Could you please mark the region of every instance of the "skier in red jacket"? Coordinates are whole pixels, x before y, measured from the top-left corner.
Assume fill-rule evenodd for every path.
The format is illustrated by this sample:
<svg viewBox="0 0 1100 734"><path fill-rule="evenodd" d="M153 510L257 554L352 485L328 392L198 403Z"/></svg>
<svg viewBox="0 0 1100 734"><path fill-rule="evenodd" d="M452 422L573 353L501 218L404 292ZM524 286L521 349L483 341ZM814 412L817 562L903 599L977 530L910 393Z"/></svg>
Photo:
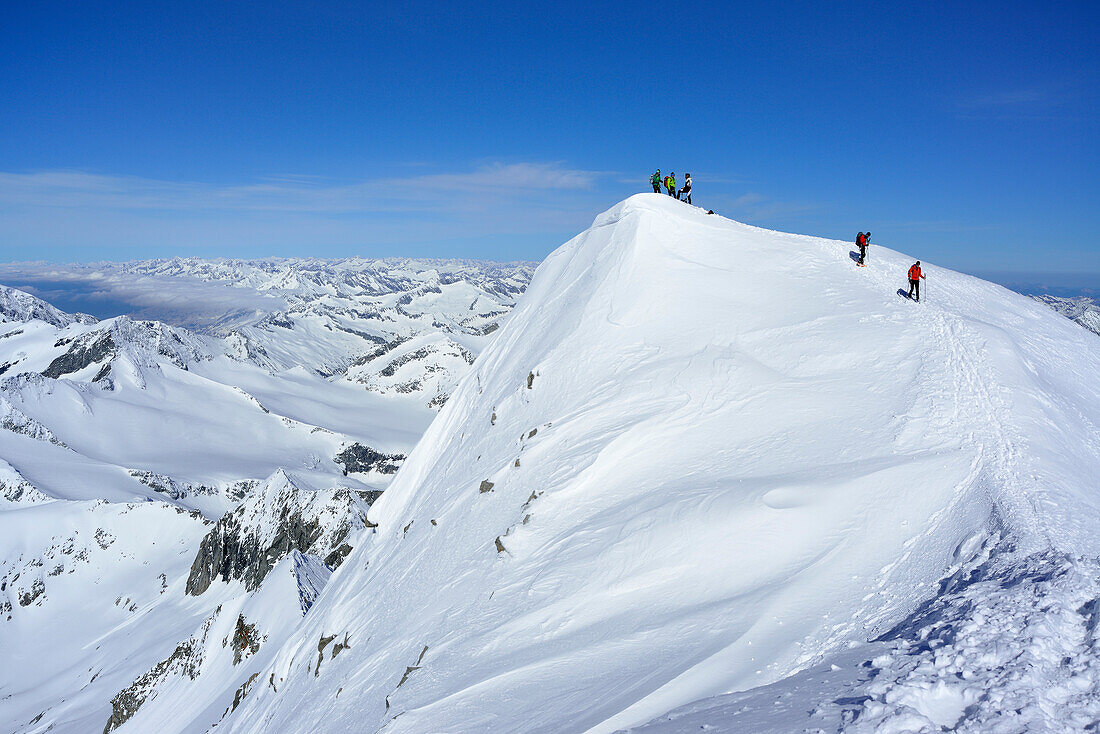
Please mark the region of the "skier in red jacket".
<svg viewBox="0 0 1100 734"><path fill-rule="evenodd" d="M919 302L920 297L919 292L921 279L926 279L926 277L922 272L920 261L916 261L910 268L908 272L908 276L910 285L909 296L912 300L916 295L915 300Z"/></svg>
<svg viewBox="0 0 1100 734"><path fill-rule="evenodd" d="M865 266L866 251L869 241L870 232L865 233L861 232L857 235L856 244L859 249L859 257L857 263L860 266Z"/></svg>

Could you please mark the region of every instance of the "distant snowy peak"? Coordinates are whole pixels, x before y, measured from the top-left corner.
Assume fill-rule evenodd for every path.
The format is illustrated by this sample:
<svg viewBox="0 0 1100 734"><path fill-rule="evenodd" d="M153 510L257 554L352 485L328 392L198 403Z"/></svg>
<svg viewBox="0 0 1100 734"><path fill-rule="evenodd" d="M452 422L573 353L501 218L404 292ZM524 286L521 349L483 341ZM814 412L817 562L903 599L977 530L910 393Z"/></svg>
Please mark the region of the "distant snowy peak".
<svg viewBox="0 0 1100 734"><path fill-rule="evenodd" d="M461 344L441 333L432 333L405 340L399 340L383 345L360 359L347 371L346 380L366 386L369 390L382 394L396 393L405 394L415 393L425 396L429 406L440 407L452 393L459 379L474 361L474 355Z"/></svg>
<svg viewBox="0 0 1100 734"><path fill-rule="evenodd" d="M1100 300L1083 296L1075 297L1062 297L1047 295L1032 295L1031 298L1045 304L1064 316L1093 332L1100 335Z"/></svg>
<svg viewBox="0 0 1100 734"><path fill-rule="evenodd" d="M51 376L113 384L111 361L121 354L136 367L147 367L164 358L183 368L192 361L222 355L276 374L301 367L325 379L343 380L347 372L406 342L423 338L427 351L416 356L398 377L372 374L370 369L359 369L349 380L379 394L408 395L427 407L439 408L494 333L501 326L534 275L533 263L505 264L467 260L351 259L333 260L302 258L247 261L180 258L70 267L73 282L91 282L144 304L140 313L163 321L123 317L58 335L51 359L34 370ZM10 319L27 319L33 314L55 328L95 323L66 315L30 295L8 290ZM31 369L25 353L12 346L13 359L0 351L0 373ZM22 334L18 328L0 334L0 338Z"/></svg>
<svg viewBox="0 0 1100 734"><path fill-rule="evenodd" d="M127 357L131 366L154 367L165 361L181 369L187 369L189 364L213 358L218 352L218 344L156 321L136 321L124 315L98 324L91 330L73 337L63 337L55 341L54 348L66 350L51 361L42 374L51 378L78 377L82 371L88 370L90 380L96 382L107 378L111 371L111 364L117 357Z"/></svg>
<svg viewBox="0 0 1100 734"><path fill-rule="evenodd" d="M377 296L466 282L502 300L513 299L522 293L535 269L532 263L494 263L472 260L448 260L393 258L350 258L330 260L311 258L288 258L249 260L185 258L174 258L167 260L136 261L117 265L121 271L138 275L186 277L209 281L222 281L240 287L315 295L330 294L340 296L358 295Z"/></svg>
<svg viewBox="0 0 1100 734"><path fill-rule="evenodd" d="M528 283L533 269L525 264L505 266L488 263L436 261L354 260L338 261L294 260L273 263L219 262L213 263L173 262L166 272L188 272L192 267L197 278L222 279L238 288L249 287L264 293L275 294L286 307L225 321L209 331L226 339L235 358L276 370L302 365L326 375L339 375L385 346L417 337L441 334L451 335L459 349L467 352L480 350L482 338L496 330ZM450 370L449 382L456 382L466 369ZM164 273L166 268L149 265L149 272Z"/></svg>
<svg viewBox="0 0 1100 734"><path fill-rule="evenodd" d="M25 322L33 320L39 320L57 327L64 327L74 323L88 324L95 323L96 319L85 314L68 314L59 310L50 304L28 293L6 286L0 285L0 323L7 322Z"/></svg>

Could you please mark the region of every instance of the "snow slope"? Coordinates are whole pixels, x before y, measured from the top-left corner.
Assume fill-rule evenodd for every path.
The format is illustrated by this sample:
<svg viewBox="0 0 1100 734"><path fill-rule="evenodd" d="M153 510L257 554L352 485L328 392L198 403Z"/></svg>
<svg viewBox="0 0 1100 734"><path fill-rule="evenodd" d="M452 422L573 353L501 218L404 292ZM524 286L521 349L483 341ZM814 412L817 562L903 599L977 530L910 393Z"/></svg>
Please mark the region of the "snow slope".
<svg viewBox="0 0 1100 734"><path fill-rule="evenodd" d="M1100 554L1100 496L1095 479L1100 463L1100 344L1088 333L1039 304L987 282L929 266L925 300L918 305L898 296L911 258L873 246L867 269L854 268L849 244L747 227L658 195L637 195L616 206L546 260L505 327L474 365L369 515L378 533L348 556L291 638L259 676L271 684L253 689L217 729L239 732L615 731L709 697L775 684L914 620L945 578L975 563L1003 535L1018 554L1051 554L1071 559ZM925 699L928 722L949 721L963 693ZM1067 722L1080 699L1067 695L1050 699L1048 721ZM897 704L882 731L916 731L903 717L916 710ZM202 701L176 709L175 716L198 716ZM1082 679L1086 696L1095 700L1095 680ZM346 641L338 658L325 641Z"/></svg>
<svg viewBox="0 0 1100 734"><path fill-rule="evenodd" d="M199 334L156 321L70 316L27 293L0 287L0 651L0 732L85 732L125 723L134 730L183 704L202 700L206 712L179 719L180 727L214 724L298 623L334 567L364 538L365 513L429 423L490 332L510 307L511 290L499 288L504 307L484 295L495 291L494 266L466 265L470 278L484 277L484 291L472 286L458 273L422 272L406 262L389 275L375 262L375 300L408 301L377 310L349 289L337 305L321 296L347 274L320 261L296 262L309 286L292 294L283 282L280 300L317 313L303 324L258 309L242 316L239 297L216 299L251 335L250 347L266 358L254 360L239 352L241 332ZM367 354L384 379L389 363L401 359L386 385L369 385L321 370L330 358L344 365ZM190 287L161 274L157 284L165 297L177 298ZM249 653L242 663L236 632L246 627ZM284 354L290 365L270 362L274 353ZM424 287L421 300L405 291Z"/></svg>
<svg viewBox="0 0 1100 734"><path fill-rule="evenodd" d="M405 395L386 397L299 369L276 373L229 358L216 338L200 336L162 324L119 317L96 323L69 323L59 328L39 320L3 326L11 336L0 340L0 359L10 365L0 379L0 456L37 490L58 499L163 499L215 519L240 500L246 490L279 468L311 473L313 485L341 483L365 490L384 487L390 477L361 474L346 477L334 457L350 444L361 443L389 453L406 454L432 419L431 407Z"/></svg>

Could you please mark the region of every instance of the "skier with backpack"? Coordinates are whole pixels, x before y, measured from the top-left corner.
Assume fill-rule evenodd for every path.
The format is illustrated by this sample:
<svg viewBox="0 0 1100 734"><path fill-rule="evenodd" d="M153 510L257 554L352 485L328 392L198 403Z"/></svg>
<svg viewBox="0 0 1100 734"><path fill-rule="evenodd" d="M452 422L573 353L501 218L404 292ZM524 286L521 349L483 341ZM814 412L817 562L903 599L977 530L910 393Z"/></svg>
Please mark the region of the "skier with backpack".
<svg viewBox="0 0 1100 734"><path fill-rule="evenodd" d="M865 267L866 250L869 243L870 232L865 233L861 232L857 235L856 243L859 250L859 257L857 263L858 266Z"/></svg>
<svg viewBox="0 0 1100 734"><path fill-rule="evenodd" d="M651 182L653 189L653 193L660 193L661 185L662 181L660 169L657 169L651 178Z"/></svg>
<svg viewBox="0 0 1100 734"><path fill-rule="evenodd" d="M674 172L670 172L670 174L666 177L664 182L668 195L675 197L676 193L675 175Z"/></svg>
<svg viewBox="0 0 1100 734"><path fill-rule="evenodd" d="M691 193L692 181L690 173L686 173L683 188L678 192L677 197L679 200L683 201L686 194L686 202L691 204Z"/></svg>
<svg viewBox="0 0 1100 734"><path fill-rule="evenodd" d="M920 280L925 279L927 277L923 274L920 261L916 261L910 268L908 272L908 276L910 287L908 294L909 298L919 302L920 298ZM914 299L914 292L917 297Z"/></svg>

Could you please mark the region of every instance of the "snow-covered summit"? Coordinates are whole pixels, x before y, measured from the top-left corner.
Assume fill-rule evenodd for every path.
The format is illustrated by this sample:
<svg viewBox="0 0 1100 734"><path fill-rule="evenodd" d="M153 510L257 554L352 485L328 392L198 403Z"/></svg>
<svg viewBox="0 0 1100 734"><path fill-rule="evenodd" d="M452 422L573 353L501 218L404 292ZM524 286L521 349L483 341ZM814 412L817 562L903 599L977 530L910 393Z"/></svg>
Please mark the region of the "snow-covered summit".
<svg viewBox="0 0 1100 734"><path fill-rule="evenodd" d="M68 314L61 311L50 304L28 293L0 284L0 323L7 322L23 322L33 320L39 320L58 327L63 327L73 323L94 323L96 319L85 314Z"/></svg>
<svg viewBox="0 0 1100 734"><path fill-rule="evenodd" d="M898 296L912 258L874 246L867 268L855 268L846 243L764 230L719 218L657 194L622 201L543 262L523 299L368 514L378 533L351 553L296 632L260 676L271 684L255 688L219 727L238 732L615 731L709 696L767 685L890 631L937 591L936 583L987 548L994 527L1021 553L1100 554L1100 496L1094 481L1100 462L1100 346L1093 336L1031 300L984 281L929 266L926 296L920 305ZM1052 702L1039 715L1067 722L1090 683ZM339 657L326 654L325 639L348 642ZM1088 614L1067 623L1086 636Z"/></svg>

